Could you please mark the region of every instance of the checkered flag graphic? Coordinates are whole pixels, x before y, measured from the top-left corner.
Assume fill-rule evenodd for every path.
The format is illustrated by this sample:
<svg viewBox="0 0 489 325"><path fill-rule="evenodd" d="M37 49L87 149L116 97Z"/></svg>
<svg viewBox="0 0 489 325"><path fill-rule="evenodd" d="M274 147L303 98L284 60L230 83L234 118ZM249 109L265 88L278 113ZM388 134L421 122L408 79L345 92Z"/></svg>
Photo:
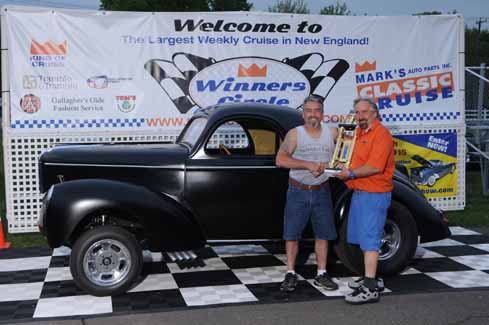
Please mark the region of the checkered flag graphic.
<svg viewBox="0 0 489 325"><path fill-rule="evenodd" d="M193 76L201 70L216 62L211 58L205 58L187 53L175 53L172 58L172 61L155 59L150 60L145 64L145 68L156 81L158 82L162 89L173 102L179 111L183 114L187 113L195 104L188 93L189 83Z"/></svg>
<svg viewBox="0 0 489 325"><path fill-rule="evenodd" d="M335 59L324 61L324 56L319 53L312 53L292 58L286 58L282 62L300 71L309 81L311 88L311 93L326 98L339 80L349 68L349 65L347 61L343 59Z"/></svg>
<svg viewBox="0 0 489 325"><path fill-rule="evenodd" d="M187 112L196 105L189 94L189 83L196 74L202 70L218 62L212 58L206 58L188 53L181 52L173 54L171 61L159 59L152 59L146 62L145 68L149 73L158 83L166 94L173 102L177 109L183 114ZM315 94L326 98L335 85L348 69L349 65L347 61L342 59L336 59L324 61L324 56L319 53L311 53L293 58L285 58L281 62L299 71L306 77L310 84L311 88L311 94Z"/></svg>

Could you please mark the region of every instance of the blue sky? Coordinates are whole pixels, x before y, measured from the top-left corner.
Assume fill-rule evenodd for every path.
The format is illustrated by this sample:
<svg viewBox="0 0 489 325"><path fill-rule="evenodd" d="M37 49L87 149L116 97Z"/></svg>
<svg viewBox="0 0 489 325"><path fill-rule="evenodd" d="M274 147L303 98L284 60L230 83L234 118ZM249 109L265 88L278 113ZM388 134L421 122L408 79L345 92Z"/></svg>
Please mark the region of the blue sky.
<svg viewBox="0 0 489 325"><path fill-rule="evenodd" d="M350 10L355 14L360 15L366 14L371 15L408 15L419 12L436 10L445 13L455 9L463 15L466 23L469 27L474 27L476 20L480 17L489 18L489 0L340 0L340 2L345 2ZM8 4L29 5L70 8L75 9L98 9L100 0L0 0L0 5ZM325 6L336 2L336 0L306 0L312 13L318 13L321 8ZM277 0L247 0L254 4L254 10L261 11L265 11ZM482 25L485 29L489 29L489 22Z"/></svg>

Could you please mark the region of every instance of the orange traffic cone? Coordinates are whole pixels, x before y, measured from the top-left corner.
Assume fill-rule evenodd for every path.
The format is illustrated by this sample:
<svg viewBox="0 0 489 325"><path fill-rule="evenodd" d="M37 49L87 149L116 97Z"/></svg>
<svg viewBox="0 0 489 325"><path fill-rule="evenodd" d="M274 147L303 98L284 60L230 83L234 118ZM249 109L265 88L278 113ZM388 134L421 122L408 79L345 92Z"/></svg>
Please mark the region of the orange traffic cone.
<svg viewBox="0 0 489 325"><path fill-rule="evenodd" d="M1 221L1 217L0 220L0 249L5 249L10 247L10 242L6 242L5 239L4 235L3 228Z"/></svg>

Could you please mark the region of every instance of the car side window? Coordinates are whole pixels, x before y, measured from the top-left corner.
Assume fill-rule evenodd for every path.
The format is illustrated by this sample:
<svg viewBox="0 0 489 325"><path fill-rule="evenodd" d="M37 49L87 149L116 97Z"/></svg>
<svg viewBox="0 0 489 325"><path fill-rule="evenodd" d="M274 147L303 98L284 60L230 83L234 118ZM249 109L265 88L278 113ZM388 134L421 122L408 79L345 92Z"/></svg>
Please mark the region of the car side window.
<svg viewBox="0 0 489 325"><path fill-rule="evenodd" d="M270 156L275 156L277 152L282 140L279 133L273 125L267 121L256 119L240 119L240 120L224 123L219 126L212 135L205 147L207 154L214 156L239 157Z"/></svg>
<svg viewBox="0 0 489 325"><path fill-rule="evenodd" d="M229 121L222 124L215 130L205 146L205 149L208 154L214 156L228 156L231 150L236 153L244 149L248 148L250 144L248 140L248 137L242 126L238 123L234 121Z"/></svg>

